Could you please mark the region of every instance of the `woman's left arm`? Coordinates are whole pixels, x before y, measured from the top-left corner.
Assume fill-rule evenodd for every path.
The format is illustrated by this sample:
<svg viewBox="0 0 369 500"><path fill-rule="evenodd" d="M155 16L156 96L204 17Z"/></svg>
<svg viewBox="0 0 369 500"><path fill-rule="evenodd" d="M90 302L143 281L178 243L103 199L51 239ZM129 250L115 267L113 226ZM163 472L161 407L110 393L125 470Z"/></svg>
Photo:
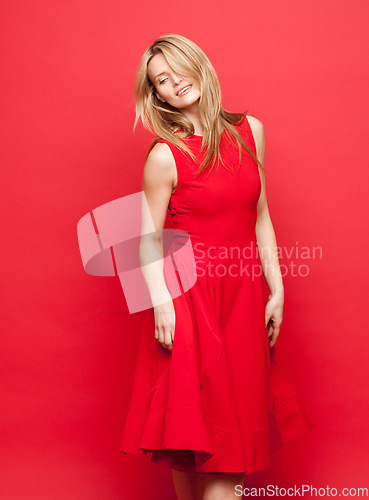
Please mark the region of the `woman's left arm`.
<svg viewBox="0 0 369 500"><path fill-rule="evenodd" d="M268 327L268 334L271 338L269 346L273 347L278 337L283 317L284 295L284 288L278 256L278 251L275 233L269 212L266 193L264 172L260 169L259 170L261 181L261 191L257 207L256 235L262 269L264 275L270 291L268 302L265 309L265 327ZM265 138L264 127L261 121L254 117L250 116L249 122L252 130L256 146L257 157L264 167L265 149Z"/></svg>

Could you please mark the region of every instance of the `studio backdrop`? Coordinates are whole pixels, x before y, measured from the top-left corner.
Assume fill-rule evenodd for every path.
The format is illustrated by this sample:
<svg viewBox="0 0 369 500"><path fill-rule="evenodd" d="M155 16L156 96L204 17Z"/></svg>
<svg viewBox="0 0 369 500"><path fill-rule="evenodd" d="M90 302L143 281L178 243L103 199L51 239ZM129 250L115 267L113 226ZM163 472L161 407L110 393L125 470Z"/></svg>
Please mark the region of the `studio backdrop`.
<svg viewBox="0 0 369 500"><path fill-rule="evenodd" d="M368 279L368 36L368 3L364 1L292 1L176 2L68 1L14 0L1 3L1 182L2 188L1 349L1 465L0 498L8 500L74 499L176 499L168 468L153 464L145 456L123 455L118 449L130 399L143 316L129 307L128 298L110 255L117 240L96 241L94 254L82 257L77 230L78 223L86 215L85 238L108 215L97 211L115 200L133 200L140 195L144 160L154 136L139 123L134 132L133 87L139 60L145 49L161 34L178 33L195 41L209 57L220 79L224 109L253 115L263 122L266 140L265 171L269 207L277 239L285 289L284 323L275 349L315 426L311 433L273 453L273 467L245 477L247 487L310 485L317 487L368 487L368 337L365 322ZM96 255L106 249L102 260L89 267ZM122 225L127 223L129 213L125 210Z"/></svg>

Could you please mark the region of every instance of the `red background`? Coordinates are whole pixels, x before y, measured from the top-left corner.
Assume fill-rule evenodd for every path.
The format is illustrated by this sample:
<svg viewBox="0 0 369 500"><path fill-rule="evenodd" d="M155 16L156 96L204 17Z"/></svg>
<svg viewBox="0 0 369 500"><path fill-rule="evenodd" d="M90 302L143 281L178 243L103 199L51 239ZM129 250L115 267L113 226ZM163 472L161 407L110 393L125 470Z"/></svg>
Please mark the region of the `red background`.
<svg viewBox="0 0 369 500"><path fill-rule="evenodd" d="M368 279L368 227L366 218L368 189L368 2L270 0L221 2L127 2L15 0L1 3L1 118L2 251L1 348L1 499L114 499L175 498L170 470L149 462L149 458L120 454L118 447L129 400L139 333L138 320L128 314L118 278L93 277L84 273L78 247L76 228L78 220L89 211L116 198L140 191L144 157L153 136L139 127L133 134L134 106L132 89L140 55L157 36L173 31L193 39L207 53L220 78L225 109L256 115L264 124L266 136L267 195L279 246L288 248L321 246L323 259L281 258L281 264L308 264L309 276L284 276L286 298L283 324L277 346L279 358L295 385L315 427L309 435L273 453L273 467L245 478L248 486L310 484L314 486L349 487L368 486L368 337L365 320Z"/></svg>

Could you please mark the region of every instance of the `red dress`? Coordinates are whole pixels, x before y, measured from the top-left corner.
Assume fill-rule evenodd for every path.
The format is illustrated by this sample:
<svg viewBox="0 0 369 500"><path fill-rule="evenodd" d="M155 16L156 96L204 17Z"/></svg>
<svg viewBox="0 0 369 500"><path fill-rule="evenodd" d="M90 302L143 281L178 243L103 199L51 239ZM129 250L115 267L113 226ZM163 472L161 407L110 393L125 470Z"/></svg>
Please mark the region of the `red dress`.
<svg viewBox="0 0 369 500"><path fill-rule="evenodd" d="M175 228L186 231L190 237L199 271L194 286L173 299L176 316L175 333L172 351L165 350L155 338L155 325L153 308L143 312L143 325L129 411L126 417L120 447L122 453L151 454L151 460L179 470L193 472L242 472L249 474L271 466L271 452L310 431L313 426L292 384L277 364L274 347L269 346L268 330L264 326L265 305L260 258L257 249L255 227L261 184L258 168L251 156L243 148L241 166L238 171L238 149L224 129L220 144L222 159L235 170L231 172L219 163L196 178L197 165L177 147L162 138L156 141L168 144L176 162L178 182L168 206ZM254 153L256 148L249 122L246 118L237 129ZM195 154L201 157L201 135L184 139ZM232 247L240 250L231 252Z"/></svg>

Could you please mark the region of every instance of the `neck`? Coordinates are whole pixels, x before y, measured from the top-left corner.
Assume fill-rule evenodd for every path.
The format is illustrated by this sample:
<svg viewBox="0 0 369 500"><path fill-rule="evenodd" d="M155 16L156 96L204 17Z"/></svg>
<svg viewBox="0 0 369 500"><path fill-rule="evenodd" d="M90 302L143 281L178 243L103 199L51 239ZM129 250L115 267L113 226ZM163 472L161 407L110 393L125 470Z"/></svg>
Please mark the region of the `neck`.
<svg viewBox="0 0 369 500"><path fill-rule="evenodd" d="M203 127L200 120L199 105L199 100L198 100L192 104L181 110L182 114L185 115L188 120L191 121L194 126L194 134L197 135L203 135Z"/></svg>

